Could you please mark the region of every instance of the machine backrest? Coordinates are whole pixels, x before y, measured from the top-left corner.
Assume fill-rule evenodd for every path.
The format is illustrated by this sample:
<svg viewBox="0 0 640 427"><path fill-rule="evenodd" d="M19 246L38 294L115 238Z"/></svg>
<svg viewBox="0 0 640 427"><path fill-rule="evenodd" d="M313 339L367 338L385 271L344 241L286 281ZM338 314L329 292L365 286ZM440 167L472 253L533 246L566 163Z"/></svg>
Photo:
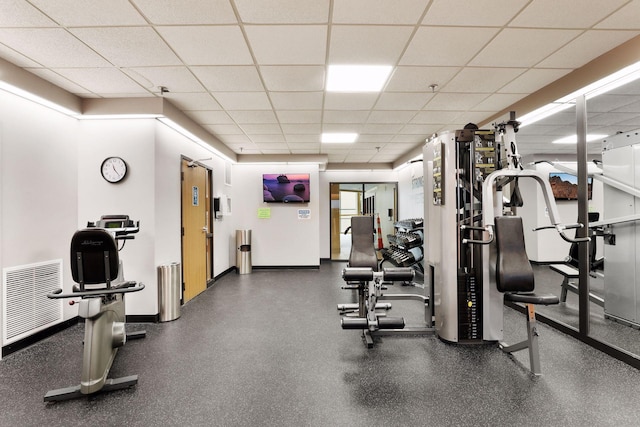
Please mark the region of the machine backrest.
<svg viewBox="0 0 640 427"><path fill-rule="evenodd" d="M378 271L378 260L374 244L374 222L372 216L353 216L351 219L351 232L352 242L349 260L349 267L371 267L374 271Z"/></svg>
<svg viewBox="0 0 640 427"><path fill-rule="evenodd" d="M594 269L594 262L596 262L596 257L597 247L595 235L590 229L588 234L591 239L589 243L589 260L590 270ZM579 265L579 248L578 243L571 243L568 259L567 263L577 268ZM599 221L599 212L588 212L588 219L589 223L595 222Z"/></svg>
<svg viewBox="0 0 640 427"><path fill-rule="evenodd" d="M535 286L533 270L526 253L522 222L521 217L509 216L495 217L495 235L497 250L496 277L496 283L497 287L500 292L529 292L533 291Z"/></svg>
<svg viewBox="0 0 640 427"><path fill-rule="evenodd" d="M103 229L97 228L89 228L76 231L72 237L70 250L71 260L71 268L73 280L78 283L85 284L97 284L106 283L115 280L118 274L119 259L117 245L112 235Z"/></svg>

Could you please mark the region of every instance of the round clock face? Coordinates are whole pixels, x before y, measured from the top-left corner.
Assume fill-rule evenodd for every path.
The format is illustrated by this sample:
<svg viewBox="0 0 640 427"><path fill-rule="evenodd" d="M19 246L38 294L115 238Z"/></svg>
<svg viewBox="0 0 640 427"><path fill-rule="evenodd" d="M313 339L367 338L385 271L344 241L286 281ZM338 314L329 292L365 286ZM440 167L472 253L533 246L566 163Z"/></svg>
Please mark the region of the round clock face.
<svg viewBox="0 0 640 427"><path fill-rule="evenodd" d="M101 174L105 180L111 183L116 183L122 181L125 177L127 173L127 164L122 158L118 157L107 157L103 162L101 166Z"/></svg>

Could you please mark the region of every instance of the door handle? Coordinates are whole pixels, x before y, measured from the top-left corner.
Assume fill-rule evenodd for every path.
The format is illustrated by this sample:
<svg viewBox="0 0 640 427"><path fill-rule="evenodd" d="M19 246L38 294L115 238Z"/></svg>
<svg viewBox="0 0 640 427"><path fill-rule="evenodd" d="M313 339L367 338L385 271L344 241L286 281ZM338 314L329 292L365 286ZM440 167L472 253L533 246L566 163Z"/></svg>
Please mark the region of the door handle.
<svg viewBox="0 0 640 427"><path fill-rule="evenodd" d="M205 233L209 232L208 231L208 227L207 226L203 226L205 227L202 227L202 231Z"/></svg>

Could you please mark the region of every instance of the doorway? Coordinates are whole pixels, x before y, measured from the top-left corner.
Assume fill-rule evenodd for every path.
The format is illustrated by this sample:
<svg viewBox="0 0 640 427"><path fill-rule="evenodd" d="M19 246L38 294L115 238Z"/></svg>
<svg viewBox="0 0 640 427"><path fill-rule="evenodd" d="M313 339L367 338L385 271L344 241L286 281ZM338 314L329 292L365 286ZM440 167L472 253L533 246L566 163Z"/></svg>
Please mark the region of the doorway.
<svg viewBox="0 0 640 427"><path fill-rule="evenodd" d="M181 191L182 253L183 303L187 302L204 291L213 280L214 275L213 268L213 256L212 199L211 195L212 183L212 171L203 165L182 157L181 164L181 176L182 182Z"/></svg>
<svg viewBox="0 0 640 427"><path fill-rule="evenodd" d="M348 261L351 245L350 221L352 216L365 215L374 216L374 223L381 232L377 237L381 240L376 239L376 247L378 248L380 242L384 247L388 246L387 234L394 234L394 224L397 219L397 183L330 183L330 212L331 224L330 228L331 252L331 261Z"/></svg>

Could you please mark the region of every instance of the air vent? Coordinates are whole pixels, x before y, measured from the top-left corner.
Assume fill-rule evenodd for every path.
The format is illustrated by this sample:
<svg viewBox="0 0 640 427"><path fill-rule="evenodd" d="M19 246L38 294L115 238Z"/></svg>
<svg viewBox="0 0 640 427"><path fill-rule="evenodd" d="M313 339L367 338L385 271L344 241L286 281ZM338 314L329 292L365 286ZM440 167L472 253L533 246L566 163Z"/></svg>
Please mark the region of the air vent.
<svg viewBox="0 0 640 427"><path fill-rule="evenodd" d="M16 341L62 321L62 300L48 299L45 295L62 286L62 260L53 260L44 262L7 268L3 269L3 345Z"/></svg>

